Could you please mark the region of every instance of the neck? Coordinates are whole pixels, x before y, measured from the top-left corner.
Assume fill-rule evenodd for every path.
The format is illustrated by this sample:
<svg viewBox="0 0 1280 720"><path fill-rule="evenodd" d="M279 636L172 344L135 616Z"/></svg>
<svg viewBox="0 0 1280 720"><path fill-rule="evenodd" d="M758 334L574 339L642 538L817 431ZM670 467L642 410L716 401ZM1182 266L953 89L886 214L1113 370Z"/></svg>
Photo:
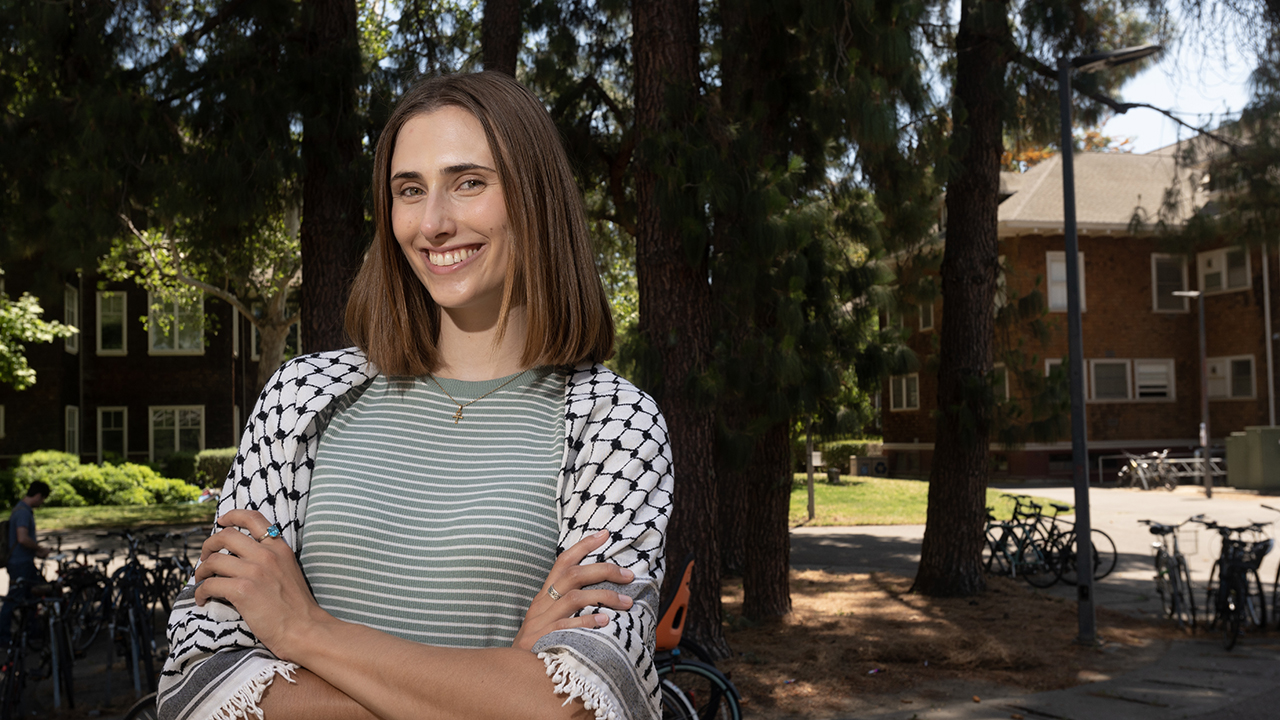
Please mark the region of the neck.
<svg viewBox="0 0 1280 720"><path fill-rule="evenodd" d="M468 322L470 319L455 311L445 310L441 313L441 325L438 344L441 363L435 374L440 377L469 381L490 380L514 374L528 369L521 361L527 335L525 307L511 308L505 333L499 339L497 318L481 323Z"/></svg>

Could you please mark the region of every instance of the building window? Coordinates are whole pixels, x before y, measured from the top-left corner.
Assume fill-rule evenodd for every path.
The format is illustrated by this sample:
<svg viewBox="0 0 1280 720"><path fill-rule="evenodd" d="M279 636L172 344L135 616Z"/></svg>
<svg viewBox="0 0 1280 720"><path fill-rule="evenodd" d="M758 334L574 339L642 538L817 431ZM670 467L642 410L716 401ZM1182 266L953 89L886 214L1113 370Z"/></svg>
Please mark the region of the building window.
<svg viewBox="0 0 1280 720"><path fill-rule="evenodd" d="M108 462L115 463L127 461L127 408L121 407L99 407L98 412L98 463Z"/></svg>
<svg viewBox="0 0 1280 720"><path fill-rule="evenodd" d="M1091 399L1096 400L1126 400L1131 397L1130 386L1130 364L1128 360L1109 360L1090 360L1092 394Z"/></svg>
<svg viewBox="0 0 1280 720"><path fill-rule="evenodd" d="M80 427L79 408L75 406L66 406L64 415L65 419L65 452L78 455L80 452Z"/></svg>
<svg viewBox="0 0 1280 720"><path fill-rule="evenodd" d="M64 289L64 324L76 330L80 329L79 300L79 289L67 284ZM64 339L64 347L67 353L77 354L79 350L79 333L75 332Z"/></svg>
<svg viewBox="0 0 1280 720"><path fill-rule="evenodd" d="M1213 358L1207 358L1208 381L1207 394L1211 399L1247 399L1255 397L1254 376L1254 358L1251 354L1242 356Z"/></svg>
<svg viewBox="0 0 1280 720"><path fill-rule="evenodd" d="M1045 361L1045 377L1050 377L1056 369L1064 365L1064 359L1060 358L1047 358Z"/></svg>
<svg viewBox="0 0 1280 720"><path fill-rule="evenodd" d="M933 306L932 302L919 305L919 328L921 331L930 330L934 327Z"/></svg>
<svg viewBox="0 0 1280 720"><path fill-rule="evenodd" d="M1046 253L1049 301L1049 310L1063 312L1067 311L1067 272L1064 251L1051 251ZM1085 277L1085 256L1081 251L1078 255L1080 311L1084 312L1086 308Z"/></svg>
<svg viewBox="0 0 1280 720"><path fill-rule="evenodd" d="M1178 256L1151 254L1153 299L1153 312L1187 312L1189 308L1188 298L1173 295L1173 291L1187 291L1187 271L1185 258Z"/></svg>
<svg viewBox="0 0 1280 720"><path fill-rule="evenodd" d="M891 376L890 381L890 411L919 410L918 373L902 376Z"/></svg>
<svg viewBox="0 0 1280 720"><path fill-rule="evenodd" d="M992 372L993 394L997 403L1006 402L1009 398L1009 377L1004 363L998 363L993 366Z"/></svg>
<svg viewBox="0 0 1280 720"><path fill-rule="evenodd" d="M149 295L149 353L154 354L171 354L198 355L204 353L203 332L203 303L201 298L189 304L179 301L158 305Z"/></svg>
<svg viewBox="0 0 1280 720"><path fill-rule="evenodd" d="M126 320L127 314L127 293L102 291L97 293L97 354L102 355L127 355L127 346Z"/></svg>
<svg viewBox="0 0 1280 720"><path fill-rule="evenodd" d="M1133 361L1134 375L1137 399L1164 399L1171 400L1175 399L1175 384L1174 361L1170 359L1139 359Z"/></svg>
<svg viewBox="0 0 1280 720"><path fill-rule="evenodd" d="M1197 254L1199 284L1200 289L1207 294L1245 289L1249 288L1251 278L1249 254L1244 248L1222 248Z"/></svg>
<svg viewBox="0 0 1280 720"><path fill-rule="evenodd" d="M204 406L169 406L167 407L150 407L150 453L152 462L157 462L176 452L184 452L197 453L204 449Z"/></svg>
<svg viewBox="0 0 1280 720"><path fill-rule="evenodd" d="M1006 268L1004 255L998 256L998 263L996 288L993 300L994 311L997 315L1000 310L1008 304L1008 293Z"/></svg>

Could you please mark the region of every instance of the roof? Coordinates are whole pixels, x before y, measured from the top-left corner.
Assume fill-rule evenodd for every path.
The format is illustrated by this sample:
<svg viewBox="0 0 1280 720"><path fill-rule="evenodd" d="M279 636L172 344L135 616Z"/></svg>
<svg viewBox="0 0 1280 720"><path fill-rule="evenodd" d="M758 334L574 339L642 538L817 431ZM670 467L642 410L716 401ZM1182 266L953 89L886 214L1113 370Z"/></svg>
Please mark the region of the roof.
<svg viewBox="0 0 1280 720"><path fill-rule="evenodd" d="M1080 233L1126 233L1136 212L1146 222L1155 222L1167 188L1178 178L1184 183L1184 198L1175 220L1180 222L1190 215L1195 205L1191 170L1178 167L1170 154L1076 153L1074 157L1077 226ZM1061 155L1056 155L1022 173L1001 173L1001 194L1010 194L999 207L999 236L1031 234L1062 233L1064 223Z"/></svg>

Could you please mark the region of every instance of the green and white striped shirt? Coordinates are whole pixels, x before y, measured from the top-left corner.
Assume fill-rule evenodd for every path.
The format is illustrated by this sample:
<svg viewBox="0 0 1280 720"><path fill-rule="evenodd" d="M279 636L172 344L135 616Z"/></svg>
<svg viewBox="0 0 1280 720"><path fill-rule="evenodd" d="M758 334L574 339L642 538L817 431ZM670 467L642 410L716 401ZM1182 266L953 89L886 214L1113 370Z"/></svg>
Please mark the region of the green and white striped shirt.
<svg viewBox="0 0 1280 720"><path fill-rule="evenodd" d="M390 378L378 375L363 393L343 398L320 443L301 542L301 563L319 604L332 615L420 643L450 647L509 646L555 561L558 536L557 485L564 454L564 399L566 376L550 368L534 368L465 409L462 421L455 423L456 406L430 378ZM440 385L462 404L479 397L510 380L510 376L491 381L469 382L438 378Z"/></svg>

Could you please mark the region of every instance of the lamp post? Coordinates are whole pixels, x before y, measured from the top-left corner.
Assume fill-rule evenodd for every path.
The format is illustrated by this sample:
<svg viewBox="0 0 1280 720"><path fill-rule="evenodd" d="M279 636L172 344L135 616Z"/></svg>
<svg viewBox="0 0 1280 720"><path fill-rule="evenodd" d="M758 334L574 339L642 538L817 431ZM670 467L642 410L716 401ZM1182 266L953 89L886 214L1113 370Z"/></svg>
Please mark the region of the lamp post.
<svg viewBox="0 0 1280 720"><path fill-rule="evenodd" d="M1173 296L1198 299L1199 321L1200 396L1201 420L1199 431L1199 440L1202 463L1202 481L1206 498L1212 498L1212 477L1209 460L1209 411L1207 387L1208 373L1207 366L1206 331L1203 292L1197 291L1172 291Z"/></svg>
<svg viewBox="0 0 1280 720"><path fill-rule="evenodd" d="M1073 58L1062 57L1058 60L1064 209L1065 261L1066 266L1073 480L1075 493L1077 554L1078 644L1096 645L1096 614L1094 605L1091 528L1089 501L1089 479L1084 390L1082 337L1078 257L1078 246L1074 184L1071 89L1071 71L1093 72L1142 59L1160 50L1159 45L1145 45Z"/></svg>

